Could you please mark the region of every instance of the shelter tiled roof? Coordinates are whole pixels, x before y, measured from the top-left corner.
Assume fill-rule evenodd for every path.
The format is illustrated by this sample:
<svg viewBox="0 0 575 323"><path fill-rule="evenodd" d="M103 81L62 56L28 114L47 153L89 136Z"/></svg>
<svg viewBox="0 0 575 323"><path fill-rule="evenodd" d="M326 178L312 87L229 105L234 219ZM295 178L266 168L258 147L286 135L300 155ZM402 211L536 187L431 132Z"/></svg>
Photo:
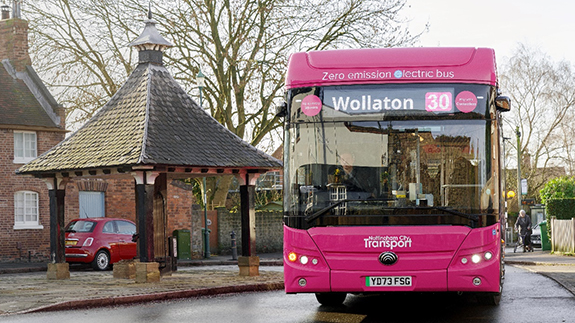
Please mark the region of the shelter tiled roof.
<svg viewBox="0 0 575 323"><path fill-rule="evenodd" d="M123 86L101 110L80 129L51 150L19 169L19 173L37 174L124 166L153 165L238 168L255 168L276 169L281 167L281 162L250 145L231 132L200 108L180 86L163 66L147 62L139 64Z"/></svg>
<svg viewBox="0 0 575 323"><path fill-rule="evenodd" d="M16 173L25 174L44 175L59 172L69 172L105 170L117 167L118 171L137 166L197 167L219 171L223 168L242 169L251 169L258 172L281 167L281 162L250 145L227 129L200 108L172 77L162 63L163 50L171 46L157 31L150 10L144 31L132 45L139 50L139 64L122 87L99 112L77 131L55 147L19 169Z"/></svg>

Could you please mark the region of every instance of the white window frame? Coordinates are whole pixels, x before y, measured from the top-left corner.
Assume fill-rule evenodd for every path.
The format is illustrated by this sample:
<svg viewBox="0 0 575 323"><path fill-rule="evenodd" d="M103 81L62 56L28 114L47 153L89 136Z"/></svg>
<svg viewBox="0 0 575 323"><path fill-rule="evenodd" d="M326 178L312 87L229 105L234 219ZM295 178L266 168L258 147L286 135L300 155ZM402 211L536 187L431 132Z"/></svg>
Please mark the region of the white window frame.
<svg viewBox="0 0 575 323"><path fill-rule="evenodd" d="M16 164L23 164L27 163L31 161L37 157L37 136L36 132L24 131L14 131L14 158L13 162Z"/></svg>
<svg viewBox="0 0 575 323"><path fill-rule="evenodd" d="M14 230L29 229L43 229L44 227L39 222L39 195L37 192L29 191L18 191L14 193Z"/></svg>

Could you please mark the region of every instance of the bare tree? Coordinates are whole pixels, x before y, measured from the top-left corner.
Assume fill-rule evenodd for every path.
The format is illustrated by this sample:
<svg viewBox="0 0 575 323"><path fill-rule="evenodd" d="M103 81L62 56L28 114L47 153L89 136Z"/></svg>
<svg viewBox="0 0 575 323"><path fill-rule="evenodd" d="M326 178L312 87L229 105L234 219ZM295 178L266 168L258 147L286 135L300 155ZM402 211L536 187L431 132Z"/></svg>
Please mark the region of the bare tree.
<svg viewBox="0 0 575 323"><path fill-rule="evenodd" d="M570 64L566 62L555 63L546 55L539 50L519 44L512 56L502 69L501 86L512 99L512 112L505 115L505 131L508 137L514 137L507 146L508 150L508 156L515 156L511 163L517 165L517 151L516 128L519 126L522 177L528 179L529 187L528 197L539 198L539 191L550 178L557 176L554 166L563 166L568 152L572 151L574 147L570 140L566 140L566 129L572 128L571 121L575 115L572 110L575 104L575 74ZM512 176L513 180L508 183L508 187L514 187L516 183L516 176Z"/></svg>
<svg viewBox="0 0 575 323"><path fill-rule="evenodd" d="M280 128L280 120L275 115L275 107L283 101L285 68L291 52L335 48L411 46L420 36L408 33L400 14L406 0L256 0L166 0L152 8L160 31L176 46L165 53L166 64L180 84L193 96L197 96L196 77L200 67L208 79L204 94L203 106L216 119L241 138L268 151L280 134L271 135ZM126 45L140 34L148 3L137 0L47 0L27 5L27 14L33 35L33 53L41 74L66 108L68 123L83 123L111 97L128 76L135 64L135 54Z"/></svg>
<svg viewBox="0 0 575 323"><path fill-rule="evenodd" d="M135 66L135 55L127 44L136 34L130 27L141 29L141 25L134 21L133 11L125 10L115 1L76 1L46 0L44 1L31 1L25 7L26 19L30 20L31 42L31 53L38 71L58 100L66 109L66 120L68 125L75 128L87 121L96 111L104 105L119 88ZM144 13L138 12L142 18Z"/></svg>

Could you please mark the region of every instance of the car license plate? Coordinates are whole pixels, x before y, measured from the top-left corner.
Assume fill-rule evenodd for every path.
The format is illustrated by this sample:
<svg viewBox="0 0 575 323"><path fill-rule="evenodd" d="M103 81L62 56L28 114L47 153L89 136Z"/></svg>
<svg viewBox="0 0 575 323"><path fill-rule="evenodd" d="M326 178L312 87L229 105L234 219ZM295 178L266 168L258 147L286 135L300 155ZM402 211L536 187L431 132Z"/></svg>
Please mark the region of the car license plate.
<svg viewBox="0 0 575 323"><path fill-rule="evenodd" d="M385 276L371 277L367 276L366 279L366 287L385 287L408 286L412 286L412 276Z"/></svg>
<svg viewBox="0 0 575 323"><path fill-rule="evenodd" d="M74 246L76 245L78 241L74 240L66 240L65 243L66 246Z"/></svg>

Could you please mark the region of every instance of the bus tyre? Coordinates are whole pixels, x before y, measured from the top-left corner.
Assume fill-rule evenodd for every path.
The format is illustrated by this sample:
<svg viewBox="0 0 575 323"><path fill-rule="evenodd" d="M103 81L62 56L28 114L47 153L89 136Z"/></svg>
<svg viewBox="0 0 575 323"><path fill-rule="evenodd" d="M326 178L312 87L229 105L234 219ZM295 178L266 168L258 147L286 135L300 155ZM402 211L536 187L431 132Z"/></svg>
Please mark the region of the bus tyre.
<svg viewBox="0 0 575 323"><path fill-rule="evenodd" d="M322 305L327 306L338 306L342 305L346 298L347 294L345 293L316 293L316 298L318 302Z"/></svg>
<svg viewBox="0 0 575 323"><path fill-rule="evenodd" d="M484 305L495 306L499 305L501 298L501 292L495 293L490 293L486 292L488 293L478 293L477 295L477 299L479 303L479 304Z"/></svg>

